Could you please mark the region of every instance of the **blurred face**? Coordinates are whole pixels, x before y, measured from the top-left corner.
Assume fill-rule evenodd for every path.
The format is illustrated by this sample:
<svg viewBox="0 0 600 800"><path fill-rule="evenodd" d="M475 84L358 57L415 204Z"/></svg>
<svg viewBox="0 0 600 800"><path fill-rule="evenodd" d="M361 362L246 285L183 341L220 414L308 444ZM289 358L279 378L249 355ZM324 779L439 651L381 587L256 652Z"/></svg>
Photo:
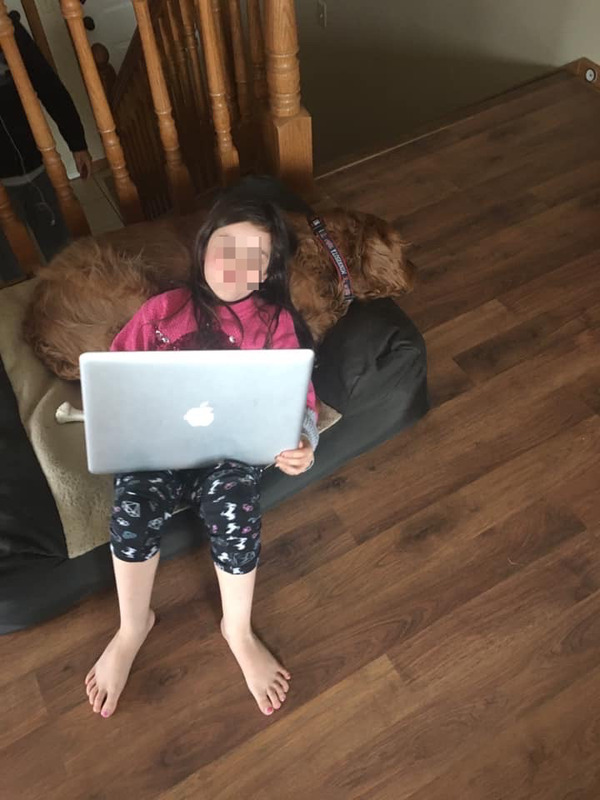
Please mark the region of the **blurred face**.
<svg viewBox="0 0 600 800"><path fill-rule="evenodd" d="M247 296L265 280L271 252L271 239L270 234L249 222L240 222L217 229L209 239L205 255L204 268L205 279L212 290L224 302L234 302Z"/></svg>

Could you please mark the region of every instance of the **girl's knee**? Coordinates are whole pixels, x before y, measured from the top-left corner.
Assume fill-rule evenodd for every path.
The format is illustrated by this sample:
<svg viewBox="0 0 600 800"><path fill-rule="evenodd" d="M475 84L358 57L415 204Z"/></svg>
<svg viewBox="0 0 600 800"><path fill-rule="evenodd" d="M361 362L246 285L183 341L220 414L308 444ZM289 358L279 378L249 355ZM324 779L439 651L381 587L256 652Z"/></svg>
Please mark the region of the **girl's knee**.
<svg viewBox="0 0 600 800"><path fill-rule="evenodd" d="M259 551L253 555L253 557L248 559L245 564L236 565L228 560L223 561L213 555L213 559L215 566L219 568L222 572L227 572L231 575L246 575L256 569L257 569L260 559L260 548Z"/></svg>
<svg viewBox="0 0 600 800"><path fill-rule="evenodd" d="M132 563L138 563L148 560L156 555L159 551L159 542L155 540L148 540L138 543L133 544L124 542L122 539L114 538L111 530L110 552L120 560Z"/></svg>
<svg viewBox="0 0 600 800"><path fill-rule="evenodd" d="M151 473L131 473L115 475L114 488L116 501L125 498L127 502L142 504L146 503L155 510L162 506L170 509L177 501L181 494L181 480L173 470Z"/></svg>
<svg viewBox="0 0 600 800"><path fill-rule="evenodd" d="M178 491L178 484L171 473L132 473L115 476L115 493L110 524L110 537L111 551L115 557L125 561L138 562L147 560L155 555L159 551L161 531L165 523L172 515Z"/></svg>
<svg viewBox="0 0 600 800"><path fill-rule="evenodd" d="M260 482L262 469L237 462L228 461L218 465L204 480L201 486L197 486L192 496L192 500L196 505L211 506L230 503L234 503L238 505L259 504Z"/></svg>
<svg viewBox="0 0 600 800"><path fill-rule="evenodd" d="M122 560L137 562L147 560L156 554L159 550L161 535L161 530L167 519L171 516L169 512L163 511L158 517L154 511L149 513L142 502L138 500L121 500L120 505L114 505L109 528L111 551L116 557Z"/></svg>
<svg viewBox="0 0 600 800"><path fill-rule="evenodd" d="M262 475L262 468L256 467L240 462L228 460L217 464L204 481L210 483L216 480L222 483L232 483L243 485L258 485Z"/></svg>
<svg viewBox="0 0 600 800"><path fill-rule="evenodd" d="M260 471L255 468L245 465L229 462L212 473L204 483L202 497L196 508L207 526L211 544L212 559L218 567L232 574L245 574L256 568L261 547L260 536L261 528L260 495L259 485Z"/></svg>
<svg viewBox="0 0 600 800"><path fill-rule="evenodd" d="M229 551L221 551L213 545L212 550L213 561L217 568L230 574L237 575L248 574L258 567L260 556L260 544L244 553L237 553Z"/></svg>

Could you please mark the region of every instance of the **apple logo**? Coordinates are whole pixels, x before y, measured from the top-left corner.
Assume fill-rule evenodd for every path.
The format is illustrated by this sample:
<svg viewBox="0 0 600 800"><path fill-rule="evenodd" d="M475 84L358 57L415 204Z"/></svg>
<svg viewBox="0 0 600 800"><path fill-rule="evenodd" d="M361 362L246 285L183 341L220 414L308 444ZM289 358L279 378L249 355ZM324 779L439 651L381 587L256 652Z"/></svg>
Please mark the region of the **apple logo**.
<svg viewBox="0 0 600 800"><path fill-rule="evenodd" d="M214 411L207 401L205 401L198 407L194 407L188 410L183 419L191 426L195 427L202 426L206 427L212 424L214 420Z"/></svg>

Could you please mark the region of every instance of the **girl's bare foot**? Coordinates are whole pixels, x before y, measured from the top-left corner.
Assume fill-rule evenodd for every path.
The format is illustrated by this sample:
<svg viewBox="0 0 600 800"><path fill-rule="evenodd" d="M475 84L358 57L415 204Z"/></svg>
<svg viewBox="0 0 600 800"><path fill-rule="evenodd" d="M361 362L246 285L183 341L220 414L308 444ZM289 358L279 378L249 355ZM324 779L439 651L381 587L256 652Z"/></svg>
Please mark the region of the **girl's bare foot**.
<svg viewBox="0 0 600 800"><path fill-rule="evenodd" d="M119 629L88 674L85 680L87 695L95 713L101 712L103 717L108 717L114 713L120 695L126 683L133 662L140 648L154 624L155 620L154 611L150 608L146 625L138 634L126 633Z"/></svg>
<svg viewBox="0 0 600 800"><path fill-rule="evenodd" d="M261 711L266 715L272 714L274 709L279 709L285 700L289 687L290 674L274 657L252 631L244 636L234 635L228 635L224 627L224 620L221 619L221 632L231 649L242 671L249 689L256 701Z"/></svg>

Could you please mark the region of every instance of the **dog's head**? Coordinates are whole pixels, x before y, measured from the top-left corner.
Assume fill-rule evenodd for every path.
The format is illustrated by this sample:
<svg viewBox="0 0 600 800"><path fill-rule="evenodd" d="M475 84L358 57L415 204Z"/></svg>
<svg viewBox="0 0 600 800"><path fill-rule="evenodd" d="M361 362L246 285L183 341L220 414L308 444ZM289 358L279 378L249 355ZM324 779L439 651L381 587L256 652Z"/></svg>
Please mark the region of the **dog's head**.
<svg viewBox="0 0 600 800"><path fill-rule="evenodd" d="M415 280L415 266L406 258L407 244L401 237L400 233L388 222L372 215L364 214L362 222L363 228L361 250L362 256L357 264L356 291L366 298L397 296L412 290Z"/></svg>
<svg viewBox="0 0 600 800"><path fill-rule="evenodd" d="M389 222L370 214L337 209L325 216L326 225L338 247L346 259L352 280L355 295L360 299L397 296L409 291L414 287L415 269L406 256L407 246L400 234Z"/></svg>
<svg viewBox="0 0 600 800"><path fill-rule="evenodd" d="M326 226L327 231L347 263L355 296L359 299L370 299L398 296L413 289L416 269L406 256L407 245L391 224L373 215L341 209L335 209L320 215ZM317 340L345 313L348 307L343 295L343 288L338 274L325 248L310 231L305 219L294 215L293 220L299 235L299 247L291 268L291 282L292 300L307 321Z"/></svg>

